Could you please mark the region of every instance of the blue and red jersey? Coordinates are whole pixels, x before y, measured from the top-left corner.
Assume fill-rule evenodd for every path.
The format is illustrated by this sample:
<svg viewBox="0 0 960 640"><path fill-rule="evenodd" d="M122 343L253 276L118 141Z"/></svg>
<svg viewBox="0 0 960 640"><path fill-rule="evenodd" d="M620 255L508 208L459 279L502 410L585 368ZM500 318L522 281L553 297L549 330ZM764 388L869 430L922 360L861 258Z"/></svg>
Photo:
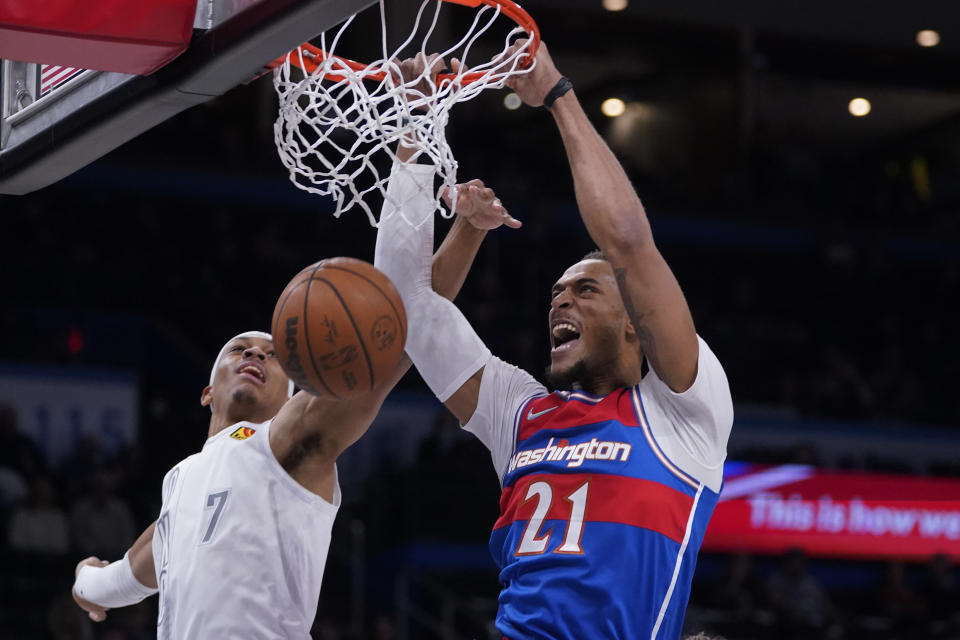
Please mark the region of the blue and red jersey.
<svg viewBox="0 0 960 640"><path fill-rule="evenodd" d="M501 592L496 626L509 640L675 639L680 636L697 556L708 521L720 496L669 461L653 437L638 386L599 396L578 392L558 392L532 397L520 405L513 420L517 444L504 472L499 516L490 539L490 549L500 569Z"/></svg>

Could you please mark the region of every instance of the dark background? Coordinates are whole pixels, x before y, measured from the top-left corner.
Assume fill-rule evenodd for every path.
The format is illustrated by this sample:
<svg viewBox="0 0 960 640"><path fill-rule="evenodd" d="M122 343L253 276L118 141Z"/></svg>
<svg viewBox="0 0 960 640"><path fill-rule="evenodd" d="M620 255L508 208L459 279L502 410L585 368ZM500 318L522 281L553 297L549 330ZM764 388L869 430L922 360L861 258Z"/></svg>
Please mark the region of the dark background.
<svg viewBox="0 0 960 640"><path fill-rule="evenodd" d="M586 110L623 163L646 206L659 245L682 285L699 331L723 361L739 417L774 415L802 426L779 446L733 433L730 458L960 476L958 305L960 278L960 20L950 2L633 3L622 12L605 12L598 2L532 0L524 5L535 17L561 71L570 77ZM162 473L203 444L208 416L197 401L222 341L241 330L267 327L276 297L298 269L325 256L348 255L372 260L375 233L359 210L333 220L330 202L292 187L271 141L276 102L269 79L263 78L170 120L59 183L26 196L1 196L0 359L7 362L112 367L136 372L140 379L141 435L138 446L111 460L90 443L60 468L49 468L16 433L16 416L2 412L2 464L17 471L32 489L23 503L4 505L0 520L6 529L18 510L43 507L70 513L83 496L99 492L126 505L138 532L156 517ZM317 638L410 637L484 637L495 607L496 575L482 548L497 509L497 488L484 447L456 430L438 407L433 435L421 443L419 463L399 469L386 460L344 503L335 533L316 632ZM548 361L546 315L550 284L592 246L579 219L563 150L551 119L543 109L506 110L500 90L455 107L447 132L464 180L477 176L491 185L524 228L489 233L458 302L493 352L539 375ZM959 637L955 557L920 565L820 561L702 555L687 626L737 637ZM0 597L0 638L140 638L153 633L152 603L119 613L94 631L76 620L66 595L80 550L73 540L69 552L23 554L7 544ZM936 434L944 455L908 460L895 445L837 450L815 425L842 424L866 433L894 425ZM800 613L775 601L770 584L782 575L803 576L793 600L815 603ZM435 623L400 615L402 601L451 615ZM400 402L422 402L425 385L412 373L401 384ZM600 102L613 95L628 101L628 112L615 120L600 115ZM943 41L932 50L916 46L915 33L937 28ZM872 100L872 114L854 119L846 104L858 95Z"/></svg>

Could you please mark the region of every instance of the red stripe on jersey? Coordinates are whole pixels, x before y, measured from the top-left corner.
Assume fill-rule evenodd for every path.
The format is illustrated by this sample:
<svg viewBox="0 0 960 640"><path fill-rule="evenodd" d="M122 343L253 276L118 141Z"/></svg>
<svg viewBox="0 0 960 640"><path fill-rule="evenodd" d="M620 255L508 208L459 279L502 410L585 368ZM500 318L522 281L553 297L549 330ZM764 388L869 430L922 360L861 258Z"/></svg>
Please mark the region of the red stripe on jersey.
<svg viewBox="0 0 960 640"><path fill-rule="evenodd" d="M557 393L535 398L526 405L520 418L518 433L518 442L529 438L541 429L563 429L609 421L616 421L626 426L634 427L639 426L636 415L632 405L630 389L624 388L613 392L596 402L587 402L574 399L566 400Z"/></svg>
<svg viewBox="0 0 960 640"><path fill-rule="evenodd" d="M535 482L547 482L552 489L552 501L544 519L568 520L571 516L571 503L566 498L589 481L589 485L584 521L618 523L655 531L679 543L684 539L687 521L693 504L693 497L660 483L649 480L604 474L532 474L520 478L514 485L503 488L500 504L501 515L495 524L494 529L508 526L517 521L530 520L539 503L536 495L527 501L528 488Z"/></svg>

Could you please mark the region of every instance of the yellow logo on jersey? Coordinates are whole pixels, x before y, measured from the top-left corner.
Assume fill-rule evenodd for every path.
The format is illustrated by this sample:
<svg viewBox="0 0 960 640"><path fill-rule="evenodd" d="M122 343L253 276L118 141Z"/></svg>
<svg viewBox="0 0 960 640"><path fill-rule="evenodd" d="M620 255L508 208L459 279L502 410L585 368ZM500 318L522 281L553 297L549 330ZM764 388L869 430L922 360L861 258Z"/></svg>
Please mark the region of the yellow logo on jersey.
<svg viewBox="0 0 960 640"><path fill-rule="evenodd" d="M240 427L230 434L230 437L239 440L244 440L250 437L255 433L255 429L247 427Z"/></svg>

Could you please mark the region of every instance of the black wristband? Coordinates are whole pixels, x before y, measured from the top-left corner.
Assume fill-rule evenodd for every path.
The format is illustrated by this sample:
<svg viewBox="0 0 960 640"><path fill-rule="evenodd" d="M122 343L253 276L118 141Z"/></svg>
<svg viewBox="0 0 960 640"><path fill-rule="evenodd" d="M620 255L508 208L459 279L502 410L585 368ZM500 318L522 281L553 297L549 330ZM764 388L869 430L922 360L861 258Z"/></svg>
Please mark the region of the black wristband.
<svg viewBox="0 0 960 640"><path fill-rule="evenodd" d="M543 102L543 106L547 109L552 108L554 102L573 88L572 82L567 77L563 76L545 96Z"/></svg>

